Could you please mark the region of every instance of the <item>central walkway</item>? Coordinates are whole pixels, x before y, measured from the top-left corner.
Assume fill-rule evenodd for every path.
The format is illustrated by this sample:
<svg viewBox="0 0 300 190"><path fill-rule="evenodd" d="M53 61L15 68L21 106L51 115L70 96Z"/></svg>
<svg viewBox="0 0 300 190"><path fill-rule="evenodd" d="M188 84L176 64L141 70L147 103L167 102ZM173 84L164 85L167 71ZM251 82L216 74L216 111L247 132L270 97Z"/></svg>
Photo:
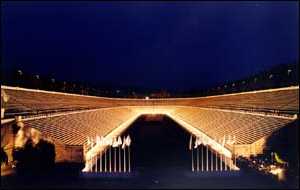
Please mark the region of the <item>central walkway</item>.
<svg viewBox="0 0 300 190"><path fill-rule="evenodd" d="M189 134L180 127L176 126L178 125L170 119L166 117L161 117L161 121L150 121L144 122L145 117L141 117L123 134L129 134L132 138L132 144L131 148L132 152L132 159L133 171L142 172L153 172L157 171L160 172L167 168L173 168L173 167L185 169L190 169L191 165L190 157L188 149L189 138L190 138Z"/></svg>

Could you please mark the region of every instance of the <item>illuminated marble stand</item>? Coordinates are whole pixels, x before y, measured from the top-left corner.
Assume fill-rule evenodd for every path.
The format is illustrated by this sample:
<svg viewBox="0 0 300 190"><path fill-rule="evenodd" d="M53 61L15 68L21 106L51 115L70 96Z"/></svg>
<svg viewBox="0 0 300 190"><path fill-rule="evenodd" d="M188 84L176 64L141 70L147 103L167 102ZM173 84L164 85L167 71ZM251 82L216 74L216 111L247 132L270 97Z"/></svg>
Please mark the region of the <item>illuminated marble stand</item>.
<svg viewBox="0 0 300 190"><path fill-rule="evenodd" d="M123 137L123 141L120 136L106 139L102 137L96 137L96 144L92 139L88 138L88 143L87 143L90 148L94 147L95 145L104 146L105 148L103 153L101 152L97 154L93 157L89 163L90 164L89 171L89 172L112 173L122 173L131 172L131 162L130 151L131 139L129 135L127 137ZM122 158L123 160L123 169L122 166ZM127 156L129 158L126 158L126 154ZM113 155L112 157L112 153L113 151ZM117 157L117 153L118 151L118 155ZM123 155L122 157L122 153L123 151Z"/></svg>
<svg viewBox="0 0 300 190"><path fill-rule="evenodd" d="M234 165L236 165L236 161L235 154L233 160L229 158L224 155L222 150L218 151L215 150L211 148L211 144L208 139L203 137L204 136L195 136L191 135L190 138L189 145L189 149L191 152L191 158L192 156L191 163L192 167L191 168L193 172L199 172L200 170L199 149L201 149L201 172L206 171L214 171L214 158L213 154L215 153L215 171L221 171L234 170L238 170L238 168ZM219 138L219 142L224 148L225 144L225 143L230 145L232 146L236 142L235 137L236 136L230 137L232 136L224 136L224 138L220 139ZM204 148L206 150L205 157L206 155L205 164L204 161ZM208 152L209 146L211 151L210 150L211 155L209 156ZM195 157L194 152L197 152ZM210 163L209 161L209 157L210 157ZM195 158L196 156L196 161L195 162Z"/></svg>

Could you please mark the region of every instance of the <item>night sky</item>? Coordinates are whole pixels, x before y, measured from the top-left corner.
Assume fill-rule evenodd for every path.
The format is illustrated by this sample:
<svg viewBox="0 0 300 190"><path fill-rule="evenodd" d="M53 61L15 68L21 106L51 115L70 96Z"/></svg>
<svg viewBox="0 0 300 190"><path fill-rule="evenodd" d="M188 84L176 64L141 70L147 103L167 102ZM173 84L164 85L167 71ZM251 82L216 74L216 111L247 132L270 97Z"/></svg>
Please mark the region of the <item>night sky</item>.
<svg viewBox="0 0 300 190"><path fill-rule="evenodd" d="M93 83L107 83L117 86L134 86L146 88L162 88L172 90L180 90L199 89L216 85L228 81L242 78L276 65L294 62L298 60L299 11L297 2L276 2L272 3L256 2L211 3L203 2L146 2L135 3L131 2L92 2L88 3L74 2L63 3L57 2L49 3L45 2L33 3L7 2L2 4L2 75L12 68L19 68L35 74L46 75L52 75L57 79L69 81L81 81Z"/></svg>

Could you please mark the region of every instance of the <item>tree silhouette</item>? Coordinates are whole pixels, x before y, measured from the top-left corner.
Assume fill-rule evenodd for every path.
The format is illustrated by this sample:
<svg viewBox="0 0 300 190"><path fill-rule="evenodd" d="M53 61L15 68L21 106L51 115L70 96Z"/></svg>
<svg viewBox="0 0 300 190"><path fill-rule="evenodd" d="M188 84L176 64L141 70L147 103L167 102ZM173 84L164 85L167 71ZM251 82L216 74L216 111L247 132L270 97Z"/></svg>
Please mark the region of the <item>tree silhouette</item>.
<svg viewBox="0 0 300 190"><path fill-rule="evenodd" d="M1 166L3 162L4 163L7 164L8 162L8 157L6 153L7 152L5 152L3 147L1 147L0 157L1 161Z"/></svg>
<svg viewBox="0 0 300 190"><path fill-rule="evenodd" d="M24 146L25 147L14 149L13 152L13 157L14 159L17 163L17 172L22 174L25 173L36 173L47 172L54 168L55 160L55 146L51 143L47 141L43 140L40 140L35 146L32 141L33 140L29 139Z"/></svg>

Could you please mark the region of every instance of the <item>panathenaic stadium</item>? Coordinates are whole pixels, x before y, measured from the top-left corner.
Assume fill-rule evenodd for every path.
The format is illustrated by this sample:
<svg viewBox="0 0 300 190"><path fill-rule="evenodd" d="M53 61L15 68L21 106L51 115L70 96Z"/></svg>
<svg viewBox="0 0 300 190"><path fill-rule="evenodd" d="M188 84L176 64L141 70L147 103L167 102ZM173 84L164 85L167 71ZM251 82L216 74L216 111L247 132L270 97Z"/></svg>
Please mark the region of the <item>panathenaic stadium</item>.
<svg viewBox="0 0 300 190"><path fill-rule="evenodd" d="M233 156L243 156L247 157L262 153L265 147L266 139L276 131L297 120L299 112L299 86L245 92L239 93L193 98L146 99L107 98L38 90L6 86L1 86L1 92L6 94L10 99L5 104L5 117L1 119L1 143L5 145L6 152L11 152L14 145L12 140L13 136L10 125L20 119L24 124L24 131L36 131L39 139L46 139L54 143L56 155L55 162L63 162L67 161L84 163L87 171L92 164L88 164L95 154L100 153L103 149L96 146L92 148L87 148L87 137L92 137L97 134L107 138L120 135L138 118L143 115L160 114L166 115L195 136L200 135L208 140L212 149L223 152L229 163ZM236 142L232 145L221 146L220 139L225 136L236 136ZM10 154L7 159L13 159Z"/></svg>

